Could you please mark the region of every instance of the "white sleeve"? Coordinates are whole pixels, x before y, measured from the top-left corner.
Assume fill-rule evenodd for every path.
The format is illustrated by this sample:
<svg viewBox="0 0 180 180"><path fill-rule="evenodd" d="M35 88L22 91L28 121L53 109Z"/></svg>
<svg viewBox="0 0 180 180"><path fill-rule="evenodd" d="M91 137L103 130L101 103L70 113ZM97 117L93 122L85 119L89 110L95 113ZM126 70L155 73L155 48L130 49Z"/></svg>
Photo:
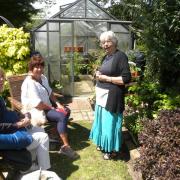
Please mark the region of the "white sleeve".
<svg viewBox="0 0 180 180"><path fill-rule="evenodd" d="M21 87L21 99L22 105L30 108L30 109L35 107L42 101L40 96L39 95L39 91L38 86L36 86L35 80L34 82L31 78L27 77L24 81Z"/></svg>

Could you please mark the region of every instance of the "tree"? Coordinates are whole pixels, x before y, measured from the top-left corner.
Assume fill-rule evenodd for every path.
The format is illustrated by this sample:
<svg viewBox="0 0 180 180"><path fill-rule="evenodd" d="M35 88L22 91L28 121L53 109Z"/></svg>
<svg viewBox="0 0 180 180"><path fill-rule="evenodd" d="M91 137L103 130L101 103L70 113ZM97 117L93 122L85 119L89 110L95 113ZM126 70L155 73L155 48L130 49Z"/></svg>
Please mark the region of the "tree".
<svg viewBox="0 0 180 180"><path fill-rule="evenodd" d="M141 41L146 45L147 49L147 67L146 69L148 76L151 80L158 81L164 90L170 88L176 88L176 89L180 87L180 65L179 61L180 57L180 20L179 22L180 16L179 10L180 8L180 0L165 0L157 1L153 0L148 3L141 3L141 10L140 15L141 19L137 17L136 21L141 25L142 32L140 33L141 37Z"/></svg>
<svg viewBox="0 0 180 180"><path fill-rule="evenodd" d="M139 14L139 11L140 7L138 3L137 4L137 0L122 0L119 2L115 2L113 1L111 2L112 4L107 10L113 15L117 18L121 20L131 21L135 22L135 20Z"/></svg>
<svg viewBox="0 0 180 180"><path fill-rule="evenodd" d="M32 15L37 13L39 11L35 9L32 4L33 2L34 4L35 0L1 0L0 11L0 15L6 18L16 27L26 26L25 25L25 23L29 21ZM4 24L4 22L2 21L0 21L0 24Z"/></svg>
<svg viewBox="0 0 180 180"><path fill-rule="evenodd" d="M51 7L56 2L53 0L1 0L0 5L0 16L2 16L9 20L14 26L15 27L25 27L26 25L26 23L31 22L31 17L37 14L41 9L35 9L32 3L39 2L40 4L45 3L47 7ZM0 25L4 24L5 23L1 18L0 21Z"/></svg>
<svg viewBox="0 0 180 180"><path fill-rule="evenodd" d="M180 16L179 10L180 8L180 0L163 0L159 1L153 0L122 0L118 2L114 0L112 0L111 5L108 9L110 13L116 17L121 20L129 20L133 21L133 26L136 30L134 32L138 37L138 41L145 47L146 51L146 76L150 81L159 82L163 90L174 87L180 87L180 65L179 61L180 57L180 20L179 22ZM107 0L101 0L101 2L107 2Z"/></svg>

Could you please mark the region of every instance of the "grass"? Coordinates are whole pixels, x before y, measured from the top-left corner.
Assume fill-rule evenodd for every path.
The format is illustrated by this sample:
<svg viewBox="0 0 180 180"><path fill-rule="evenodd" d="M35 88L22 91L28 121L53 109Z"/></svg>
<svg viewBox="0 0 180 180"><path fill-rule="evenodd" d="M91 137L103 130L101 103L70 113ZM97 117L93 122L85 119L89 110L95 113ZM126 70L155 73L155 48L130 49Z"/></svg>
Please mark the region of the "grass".
<svg viewBox="0 0 180 180"><path fill-rule="evenodd" d="M96 146L89 141L88 139L91 126L91 123L86 121L79 121L77 122L71 122L69 128L69 137L71 141L70 141L72 148L78 152L80 156L80 159L74 160L74 161L63 155L59 154L57 154L57 151L59 147L59 145L57 146L55 151L50 151L52 170L56 172L63 180L95 180L93 179L100 180L132 180L132 179L128 172L126 162L121 160L112 161L106 161L102 159L102 153L96 150Z"/></svg>

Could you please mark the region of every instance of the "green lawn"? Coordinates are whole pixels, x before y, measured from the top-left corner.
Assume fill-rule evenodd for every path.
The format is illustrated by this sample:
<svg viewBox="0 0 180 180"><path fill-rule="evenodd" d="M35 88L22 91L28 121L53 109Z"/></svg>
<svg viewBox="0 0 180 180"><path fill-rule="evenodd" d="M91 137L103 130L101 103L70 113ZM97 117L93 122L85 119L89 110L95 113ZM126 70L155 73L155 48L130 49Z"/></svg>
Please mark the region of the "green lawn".
<svg viewBox="0 0 180 180"><path fill-rule="evenodd" d="M71 160L65 156L57 154L57 151L59 147L59 144L57 147L54 151L50 151L51 161L53 171L55 171L63 180L67 179L68 180L95 180L93 179L100 180L130 180L132 179L127 170L127 166L125 161L119 160L121 159L114 161L115 160L107 161L103 160L102 157L102 153L96 150L96 146L93 144L88 140L89 132L91 127L91 123L86 121L80 121L76 122L72 122L69 126L69 133L70 141L72 148L76 150L79 154L80 155L80 159L75 160Z"/></svg>

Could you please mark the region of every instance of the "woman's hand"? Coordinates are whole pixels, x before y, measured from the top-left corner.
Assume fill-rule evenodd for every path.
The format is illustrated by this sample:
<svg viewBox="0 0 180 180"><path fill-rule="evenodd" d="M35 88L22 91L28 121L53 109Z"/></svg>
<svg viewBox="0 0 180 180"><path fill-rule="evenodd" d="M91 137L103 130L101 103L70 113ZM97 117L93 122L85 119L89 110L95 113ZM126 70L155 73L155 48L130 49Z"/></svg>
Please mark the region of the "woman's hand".
<svg viewBox="0 0 180 180"><path fill-rule="evenodd" d="M99 79L100 74L101 76L101 72L100 71L96 71L95 76L98 81Z"/></svg>
<svg viewBox="0 0 180 180"><path fill-rule="evenodd" d="M99 78L100 81L104 81L107 82L108 76L106 75L100 75Z"/></svg>
<svg viewBox="0 0 180 180"><path fill-rule="evenodd" d="M58 102L56 102L57 108L62 109L64 109L64 106Z"/></svg>
<svg viewBox="0 0 180 180"><path fill-rule="evenodd" d="M100 74L98 76L98 80L100 81L107 82L111 82L112 81L112 77L106 75Z"/></svg>
<svg viewBox="0 0 180 180"><path fill-rule="evenodd" d="M19 128L21 128L29 126L31 123L30 119L25 117L26 118L21 119L20 121L16 122L16 126Z"/></svg>

